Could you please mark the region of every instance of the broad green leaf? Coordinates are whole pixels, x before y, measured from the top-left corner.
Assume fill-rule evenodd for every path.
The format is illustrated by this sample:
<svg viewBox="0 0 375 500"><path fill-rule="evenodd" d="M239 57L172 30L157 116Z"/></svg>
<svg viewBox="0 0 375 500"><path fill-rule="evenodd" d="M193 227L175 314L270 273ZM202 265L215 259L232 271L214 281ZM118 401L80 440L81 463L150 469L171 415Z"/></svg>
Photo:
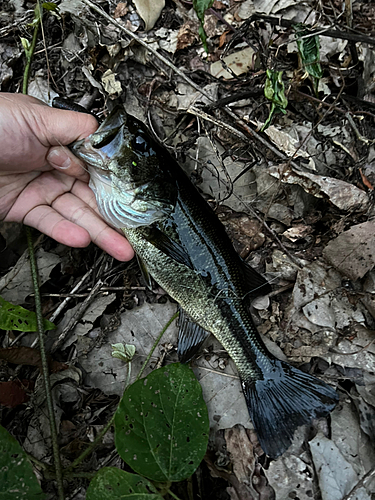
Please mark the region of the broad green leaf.
<svg viewBox="0 0 375 500"><path fill-rule="evenodd" d="M276 71L268 69L266 70L267 77L264 91L265 97L271 101L271 107L269 115L267 119L262 128L262 132L269 126L275 113L280 112L286 114L285 108L287 107L288 101L285 95L285 91L284 84L282 78L283 71Z"/></svg>
<svg viewBox="0 0 375 500"><path fill-rule="evenodd" d="M315 93L317 92L319 81L323 77L323 72L320 63L320 44L318 35L308 36L310 32L308 27L299 23L294 26L295 33L297 38L297 45L301 63L304 69L308 74L313 84Z"/></svg>
<svg viewBox="0 0 375 500"><path fill-rule="evenodd" d="M0 499L9 500L43 500L45 497L24 451L14 437L12 437L4 427L0 426Z"/></svg>
<svg viewBox="0 0 375 500"><path fill-rule="evenodd" d="M124 461L136 472L152 480L161 482L172 481L181 481L189 477L199 465L206 451L208 441L209 423L207 408L202 396L202 390L191 369L186 365L175 363L154 371L147 377L136 382L126 389L115 416L115 442L117 450Z"/></svg>
<svg viewBox="0 0 375 500"><path fill-rule="evenodd" d="M43 2L42 5L43 9L46 9L48 11L52 11L57 10L57 4L54 2L49 1L47 2Z"/></svg>
<svg viewBox="0 0 375 500"><path fill-rule="evenodd" d="M0 297L0 329L5 330L15 330L25 332L32 332L37 331L37 321L35 312L30 311L20 306L12 304ZM54 324L46 319L44 319L44 330L51 330L57 327Z"/></svg>
<svg viewBox="0 0 375 500"><path fill-rule="evenodd" d="M208 52L207 42L206 44L207 37L206 33L204 29L204 15L206 11L207 10L213 6L214 0L193 0L193 7L197 15L200 22L199 33L201 39L206 52Z"/></svg>
<svg viewBox="0 0 375 500"><path fill-rule="evenodd" d="M132 474L116 468L109 467L100 469L90 483L86 495L86 500L117 500L121 499L136 500L162 500L163 497L159 494L153 485L146 479L138 475Z"/></svg>

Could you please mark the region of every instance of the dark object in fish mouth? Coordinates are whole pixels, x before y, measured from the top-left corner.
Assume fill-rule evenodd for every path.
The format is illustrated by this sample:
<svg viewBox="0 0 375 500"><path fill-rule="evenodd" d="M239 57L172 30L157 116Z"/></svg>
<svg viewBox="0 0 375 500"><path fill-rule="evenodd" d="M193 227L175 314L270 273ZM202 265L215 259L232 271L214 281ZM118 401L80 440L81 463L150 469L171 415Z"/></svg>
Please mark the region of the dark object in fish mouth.
<svg viewBox="0 0 375 500"><path fill-rule="evenodd" d="M71 145L71 149L77 157L85 160L95 181L93 187L101 214L112 225L121 228L136 252L147 282L153 277L182 307L179 336L178 351L180 362L188 362L198 351L210 332L220 341L237 366L249 412L263 450L272 458L278 457L290 446L295 429L315 418L327 415L338 402L338 394L324 382L276 358L267 350L256 329L248 309L247 298L268 293L271 287L262 276L244 262L235 251L222 225L174 159L152 139L144 125L118 108L113 110L97 131L84 141Z"/></svg>

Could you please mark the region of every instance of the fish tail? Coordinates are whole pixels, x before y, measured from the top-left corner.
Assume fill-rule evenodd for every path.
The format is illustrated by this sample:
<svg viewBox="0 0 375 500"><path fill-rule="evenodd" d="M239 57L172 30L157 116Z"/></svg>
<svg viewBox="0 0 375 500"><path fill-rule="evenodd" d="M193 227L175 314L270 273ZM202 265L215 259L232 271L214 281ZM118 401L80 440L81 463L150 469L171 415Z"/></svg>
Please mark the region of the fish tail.
<svg viewBox="0 0 375 500"><path fill-rule="evenodd" d="M291 444L295 430L300 426L309 423L314 418L326 416L335 406L338 401L338 396L335 390L319 379L301 371L280 360L271 359L272 368L267 370L262 379L254 381L254 379L247 381L245 377L241 377L242 386L249 412L261 446L265 453L272 458L280 456Z"/></svg>

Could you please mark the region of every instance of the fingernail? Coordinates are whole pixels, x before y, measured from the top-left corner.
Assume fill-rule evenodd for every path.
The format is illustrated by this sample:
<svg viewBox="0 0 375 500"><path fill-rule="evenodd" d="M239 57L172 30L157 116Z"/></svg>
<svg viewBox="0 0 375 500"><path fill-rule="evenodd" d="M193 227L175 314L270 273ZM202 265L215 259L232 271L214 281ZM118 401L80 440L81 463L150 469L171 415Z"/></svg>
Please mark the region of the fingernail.
<svg viewBox="0 0 375 500"><path fill-rule="evenodd" d="M68 169L71 165L72 161L70 157L64 149L53 149L47 156L47 160L53 167L58 168L63 170Z"/></svg>

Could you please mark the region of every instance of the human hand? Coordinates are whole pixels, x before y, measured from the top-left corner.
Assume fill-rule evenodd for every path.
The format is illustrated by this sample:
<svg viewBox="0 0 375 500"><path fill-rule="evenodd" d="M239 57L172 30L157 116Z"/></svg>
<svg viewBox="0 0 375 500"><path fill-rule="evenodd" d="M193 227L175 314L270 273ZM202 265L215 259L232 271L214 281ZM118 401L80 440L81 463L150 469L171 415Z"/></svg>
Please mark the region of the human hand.
<svg viewBox="0 0 375 500"><path fill-rule="evenodd" d="M81 162L64 145L86 137L95 131L98 125L94 117L88 114L51 108L35 98L18 94L0 93L0 220L20 222L35 228L59 242L72 247L85 247L92 241L120 261L130 260L135 255L130 245L122 235L108 225L99 215L94 194L88 186L89 176Z"/></svg>

